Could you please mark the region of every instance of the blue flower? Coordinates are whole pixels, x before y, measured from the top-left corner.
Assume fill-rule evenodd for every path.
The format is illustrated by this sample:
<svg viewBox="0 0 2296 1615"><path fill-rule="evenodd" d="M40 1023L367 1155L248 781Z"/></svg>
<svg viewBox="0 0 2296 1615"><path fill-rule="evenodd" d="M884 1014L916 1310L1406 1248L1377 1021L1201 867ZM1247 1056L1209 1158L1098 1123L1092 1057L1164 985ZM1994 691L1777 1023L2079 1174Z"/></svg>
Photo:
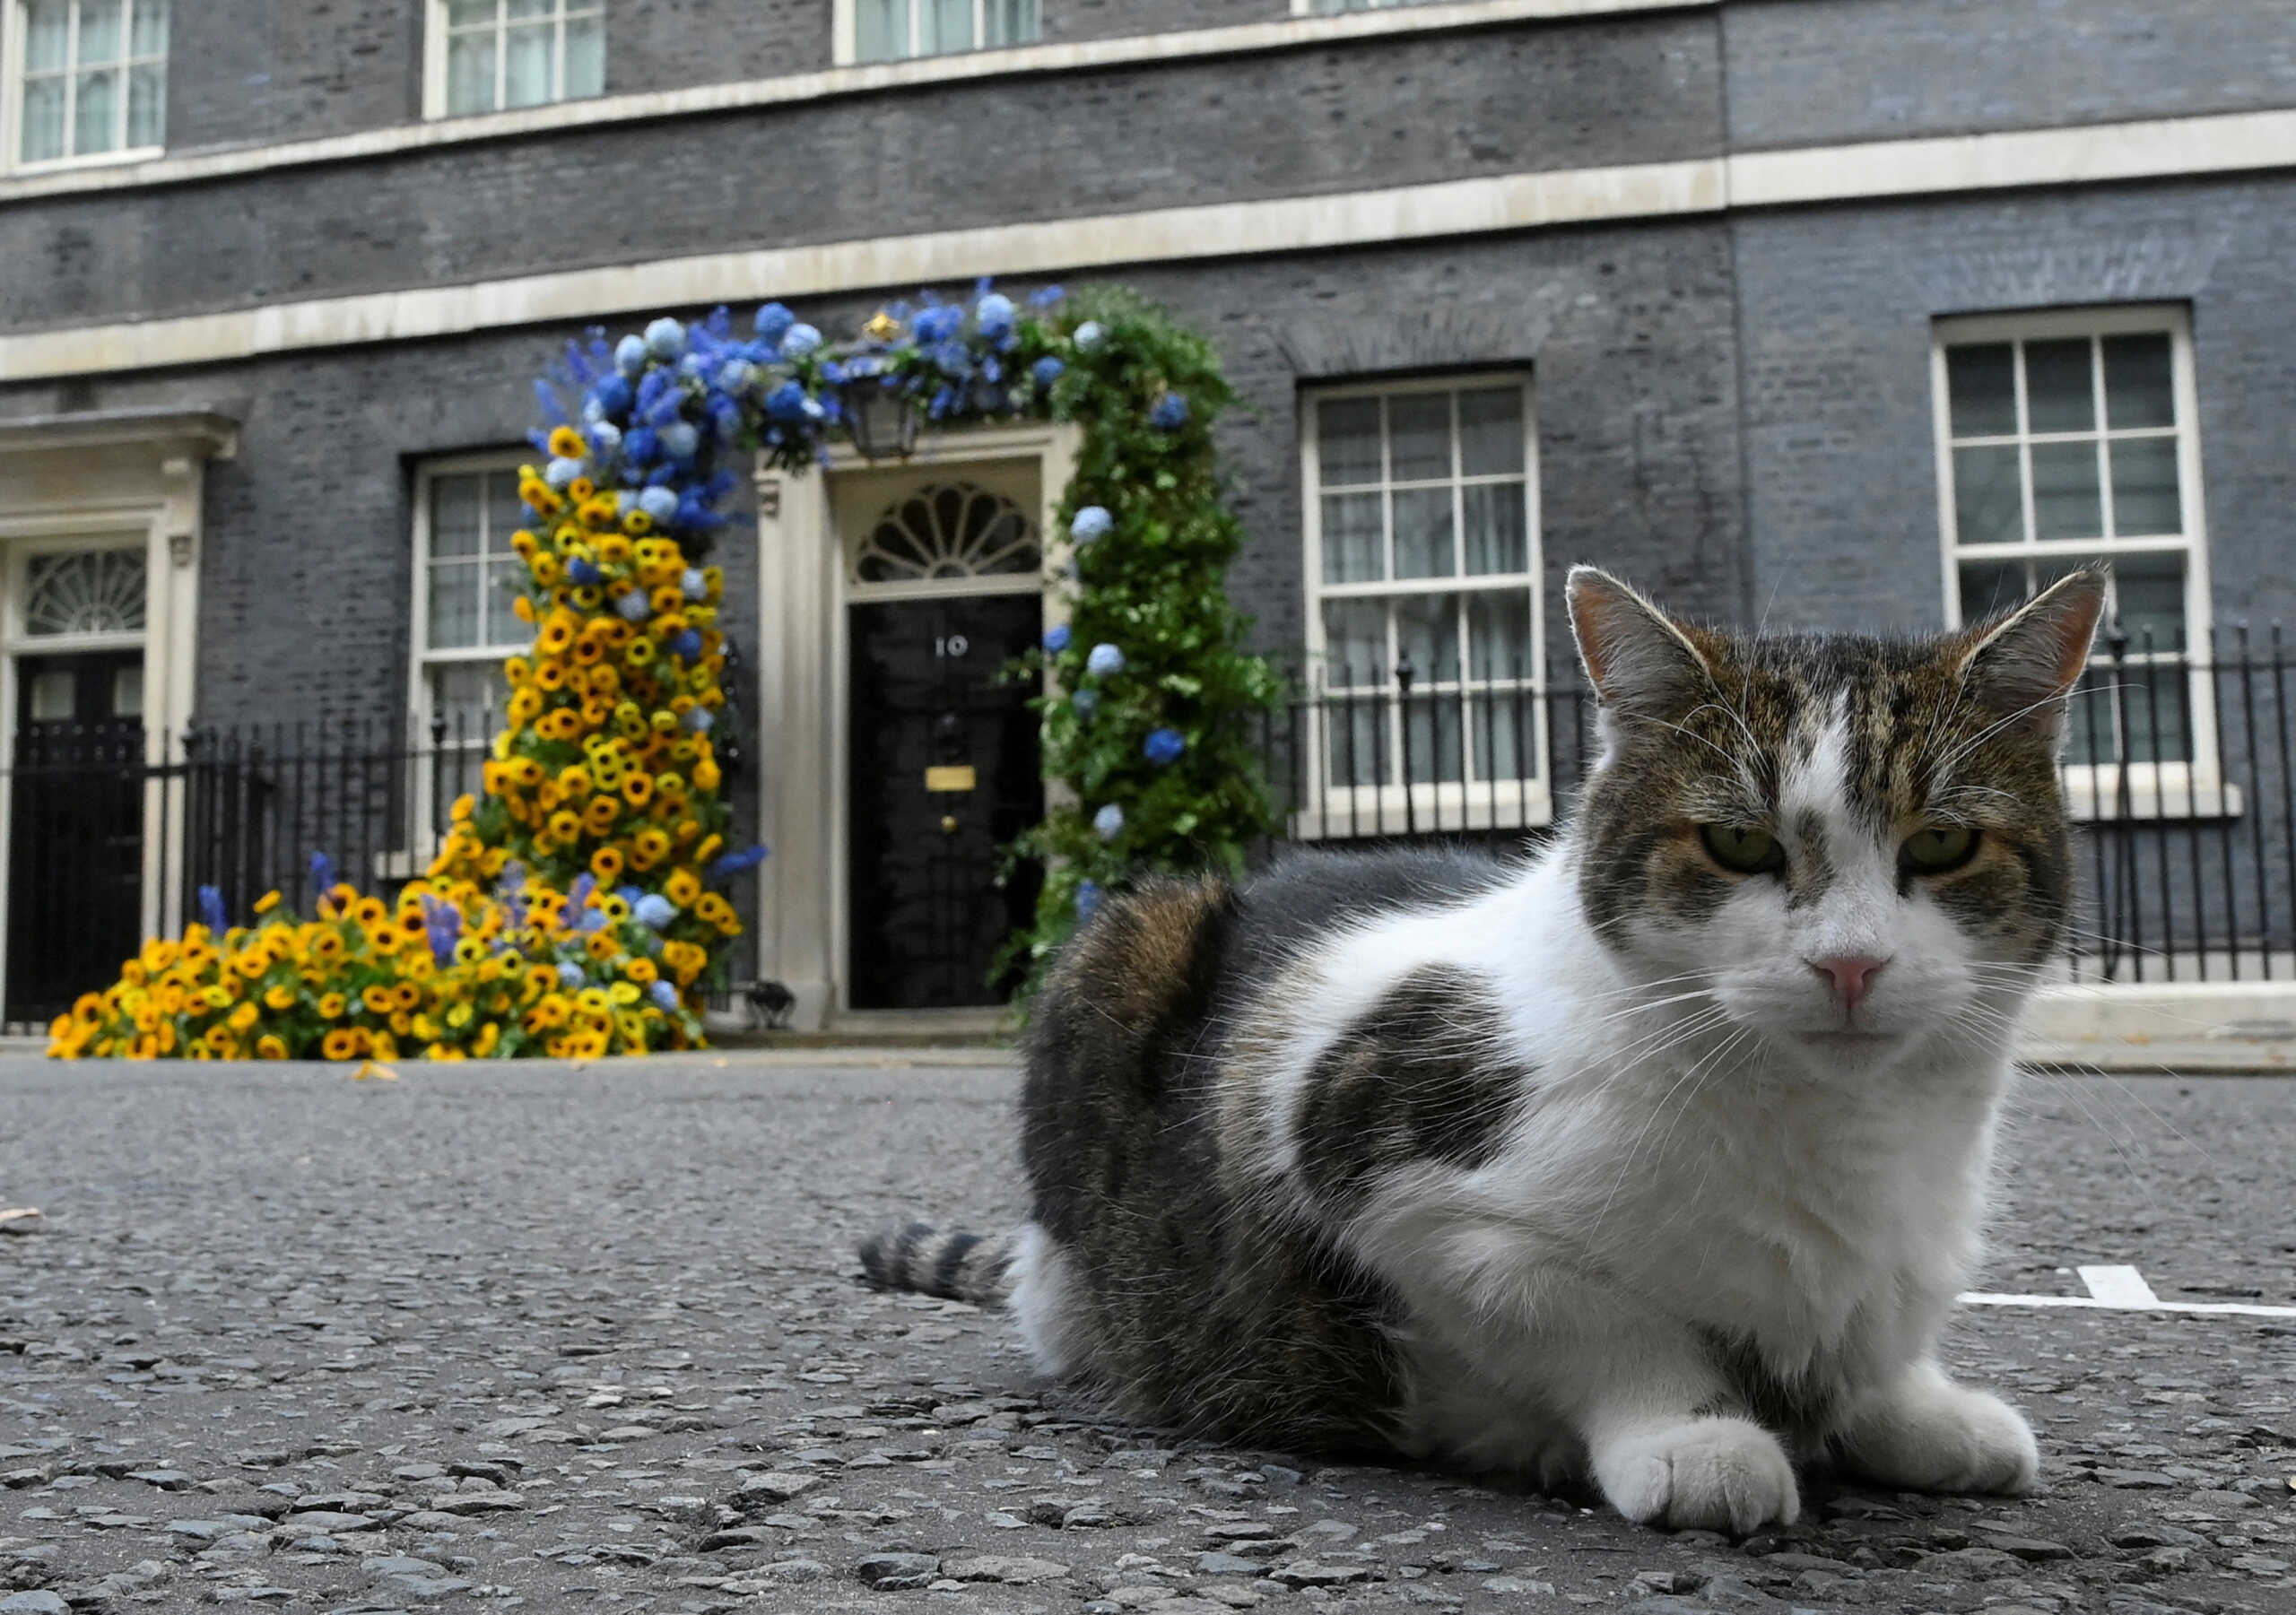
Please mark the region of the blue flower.
<svg viewBox="0 0 2296 1615"><path fill-rule="evenodd" d="M1098 883L1086 878L1079 882L1075 896L1076 911L1080 920L1089 920L1100 903L1103 893Z"/></svg>
<svg viewBox="0 0 2296 1615"><path fill-rule="evenodd" d="M634 400L634 392L627 378L616 373L600 380L588 397L596 405L604 416L612 417L622 415L630 409Z"/></svg>
<svg viewBox="0 0 2296 1615"><path fill-rule="evenodd" d="M567 570L568 578L578 586L593 586L602 582L602 574L595 563L587 560L578 558L568 562Z"/></svg>
<svg viewBox="0 0 2296 1615"><path fill-rule="evenodd" d="M583 461L562 457L553 457L545 467L544 480L551 488L562 491L577 477L583 473L585 467Z"/></svg>
<svg viewBox="0 0 2296 1615"><path fill-rule="evenodd" d="M336 865L329 855L323 851L315 850L310 855L309 865L309 875L314 892L324 894L338 883L339 876Z"/></svg>
<svg viewBox="0 0 2296 1615"><path fill-rule="evenodd" d="M1063 300L1065 295L1063 288L1057 285L1048 285L1032 292L1028 300L1031 307L1041 308L1049 308Z"/></svg>
<svg viewBox="0 0 2296 1615"><path fill-rule="evenodd" d="M798 324L792 326L782 337L778 345L778 351L784 359L793 360L801 359L812 353L821 346L822 339L821 332L811 325Z"/></svg>
<svg viewBox="0 0 2296 1615"><path fill-rule="evenodd" d="M580 966L570 960L561 962L557 968L557 973L561 983L568 990L579 989L585 978L585 973Z"/></svg>
<svg viewBox="0 0 2296 1615"><path fill-rule="evenodd" d="M804 420L806 415L806 405L810 400L803 386L792 379L782 383L767 395L763 407L768 417L775 421L794 421Z"/></svg>
<svg viewBox="0 0 2296 1615"><path fill-rule="evenodd" d="M1099 691L1086 686L1075 691L1071 699L1072 705L1080 719L1089 722L1096 712L1100 700Z"/></svg>
<svg viewBox="0 0 2296 1615"><path fill-rule="evenodd" d="M1166 767L1177 760L1186 750L1186 742L1178 731L1169 727L1159 727L1149 734L1144 744L1144 753L1150 761L1159 767Z"/></svg>
<svg viewBox="0 0 2296 1615"><path fill-rule="evenodd" d="M1067 648L1072 640L1072 628L1067 624L1062 622L1045 630L1042 642L1047 650L1056 654Z"/></svg>
<svg viewBox="0 0 2296 1615"><path fill-rule="evenodd" d="M675 318L665 317L655 320L645 328L644 340L645 351L652 357L665 360L675 360L683 353L687 341L686 330Z"/></svg>
<svg viewBox="0 0 2296 1615"><path fill-rule="evenodd" d="M1120 805L1111 803L1101 806L1095 814L1092 822L1096 833L1105 841L1110 841L1122 832L1126 822L1126 816Z"/></svg>
<svg viewBox="0 0 2296 1615"><path fill-rule="evenodd" d="M676 513L679 499L674 491L665 486L647 487L639 496L637 503L657 525L665 524Z"/></svg>
<svg viewBox="0 0 2296 1615"><path fill-rule="evenodd" d="M1099 348L1105 340L1105 328L1098 321L1086 321L1076 328L1073 334L1074 343L1080 352L1090 352Z"/></svg>
<svg viewBox="0 0 2296 1615"><path fill-rule="evenodd" d="M706 734L714 727L714 716L710 710L702 707L697 706L688 709L683 719L684 726L691 732L697 734Z"/></svg>
<svg viewBox="0 0 2296 1615"><path fill-rule="evenodd" d="M614 610L624 621L633 623L642 622L651 615L650 601L645 590L634 588L616 597L613 603Z"/></svg>
<svg viewBox="0 0 2296 1615"><path fill-rule="evenodd" d="M656 1006L665 1013L674 1013L680 1008L676 988L668 982L657 979L648 986L648 995Z"/></svg>
<svg viewBox="0 0 2296 1615"><path fill-rule="evenodd" d="M609 421L601 419L591 423L586 435L595 456L602 460L612 460L622 448L623 433Z"/></svg>
<svg viewBox="0 0 2296 1615"><path fill-rule="evenodd" d="M669 641L667 649L689 663L698 661L701 652L701 636L698 630L689 628Z"/></svg>
<svg viewBox="0 0 2296 1615"><path fill-rule="evenodd" d="M754 318L754 329L757 335L767 343L777 344L796 322L795 314L780 301L770 301L760 308Z"/></svg>
<svg viewBox="0 0 2296 1615"><path fill-rule="evenodd" d="M718 370L715 379L716 386L727 393L737 394L747 388L753 377L753 369L747 360L736 358L726 360Z"/></svg>
<svg viewBox="0 0 2296 1615"><path fill-rule="evenodd" d="M1032 378L1039 389L1049 389L1064 372L1066 365L1058 358L1048 355L1038 360L1031 369Z"/></svg>
<svg viewBox="0 0 2296 1615"><path fill-rule="evenodd" d="M665 927L674 921L678 911L675 904L664 895L649 893L643 896L633 905L634 915L639 923L657 931Z"/></svg>
<svg viewBox="0 0 2296 1615"><path fill-rule="evenodd" d="M622 338L614 352L614 361L617 368L625 377L635 377L645 369L648 356L647 343L634 334Z"/></svg>
<svg viewBox="0 0 2296 1615"><path fill-rule="evenodd" d="M744 873L762 862L768 854L763 846L753 845L746 849L724 855L713 863L709 872L712 878L723 880Z"/></svg>
<svg viewBox="0 0 2296 1615"><path fill-rule="evenodd" d="M992 292L980 298L976 306L976 326L982 336L992 342L1000 341L1013 330L1017 314L1015 307L1010 299L1003 294Z"/></svg>
<svg viewBox="0 0 2296 1615"><path fill-rule="evenodd" d="M1090 673L1105 677L1121 673L1126 665L1126 658L1120 649L1113 644L1104 642L1094 647L1088 656L1087 669Z"/></svg>
<svg viewBox="0 0 2296 1615"><path fill-rule="evenodd" d="M1189 415L1189 404L1183 395L1168 392L1157 400L1149 413L1150 423L1161 430L1174 430L1186 422Z"/></svg>
<svg viewBox="0 0 2296 1615"><path fill-rule="evenodd" d="M220 887L203 883L197 890L197 901L202 921L210 932L219 936L228 929L229 923Z"/></svg>
<svg viewBox="0 0 2296 1615"><path fill-rule="evenodd" d="M1108 534L1114 526L1112 514L1104 508L1094 505L1085 507L1077 511L1071 523L1070 534L1078 543L1089 543Z"/></svg>
<svg viewBox="0 0 2296 1615"><path fill-rule="evenodd" d="M686 461L691 459L699 447L698 433L694 426L683 421L678 421L660 429L659 439L664 453L674 461Z"/></svg>
<svg viewBox="0 0 2296 1615"><path fill-rule="evenodd" d="M918 314L912 327L914 339L918 346L928 347L945 342L956 335L962 326L962 308L957 305L943 304L926 308Z"/></svg>
<svg viewBox="0 0 2296 1615"><path fill-rule="evenodd" d="M930 354L935 366L943 374L954 378L963 377L970 367L970 354L962 343L952 339L932 345Z"/></svg>
<svg viewBox="0 0 2296 1615"><path fill-rule="evenodd" d="M646 426L638 426L631 429L624 434L622 447L625 458L632 467L643 466L654 459L659 450L659 438L655 429Z"/></svg>

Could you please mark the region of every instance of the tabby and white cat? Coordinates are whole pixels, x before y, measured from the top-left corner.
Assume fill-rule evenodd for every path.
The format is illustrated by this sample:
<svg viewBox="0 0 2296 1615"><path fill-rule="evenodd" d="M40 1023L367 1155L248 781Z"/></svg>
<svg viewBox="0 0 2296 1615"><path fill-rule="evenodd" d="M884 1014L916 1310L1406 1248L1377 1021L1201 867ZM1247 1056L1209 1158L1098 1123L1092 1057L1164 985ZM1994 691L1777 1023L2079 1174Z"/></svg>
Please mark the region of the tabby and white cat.
<svg viewBox="0 0 2296 1615"><path fill-rule="evenodd" d="M1585 1473L1631 1520L1743 1532L1797 1516L1796 1461L1822 1456L1891 1487L2020 1492L2035 1480L2035 1439L2004 1401L1950 1380L1935 1360L1940 1333L1978 1255L1990 1153L2017 1015L2066 926L2072 869L2057 772L2066 693L2083 669L2104 595L2099 575L2075 573L2000 621L1926 641L1735 637L1671 620L1615 578L1581 567L1569 579L1570 620L1602 708L1602 753L1568 827L1526 863L1441 852L1299 855L1238 890L1217 880L1160 881L1109 900L1068 947L1034 1010L1022 1113L1033 1218L1013 1237L986 1239L913 1224L869 1242L862 1259L876 1281L1012 1307L1039 1368L1089 1383L1132 1418L1268 1447L1387 1452L1553 1481Z"/></svg>

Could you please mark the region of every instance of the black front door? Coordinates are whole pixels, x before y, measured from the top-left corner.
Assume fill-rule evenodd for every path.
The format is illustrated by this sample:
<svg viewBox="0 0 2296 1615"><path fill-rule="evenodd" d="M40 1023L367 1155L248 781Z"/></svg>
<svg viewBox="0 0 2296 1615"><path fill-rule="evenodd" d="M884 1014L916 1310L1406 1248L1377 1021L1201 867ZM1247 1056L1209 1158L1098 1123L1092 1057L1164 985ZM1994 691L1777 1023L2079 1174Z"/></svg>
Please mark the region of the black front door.
<svg viewBox="0 0 2296 1615"><path fill-rule="evenodd" d="M6 1020L41 1023L67 1009L78 994L109 984L139 942L143 877L144 744L141 651L22 657L17 662L18 698L11 786Z"/></svg>
<svg viewBox="0 0 2296 1615"><path fill-rule="evenodd" d="M848 1004L858 1009L917 1009L993 1004L1006 1000L1025 967L991 977L997 950L1032 912L1039 880L1034 868L1018 869L1002 888L996 883L1004 845L1041 816L1036 716L1026 709L1028 685L996 682L997 671L1039 638L1040 598L1031 594L863 604L850 608L850 820L848 884L851 942Z"/></svg>

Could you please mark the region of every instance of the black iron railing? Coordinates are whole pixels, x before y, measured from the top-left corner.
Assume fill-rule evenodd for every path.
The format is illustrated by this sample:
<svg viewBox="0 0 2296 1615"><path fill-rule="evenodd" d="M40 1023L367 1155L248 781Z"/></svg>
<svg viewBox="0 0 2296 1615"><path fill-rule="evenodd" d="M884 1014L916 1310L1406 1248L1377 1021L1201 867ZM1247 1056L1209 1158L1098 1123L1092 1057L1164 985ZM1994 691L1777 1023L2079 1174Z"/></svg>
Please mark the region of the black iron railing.
<svg viewBox="0 0 2296 1615"><path fill-rule="evenodd" d="M2108 633L2069 712L2065 788L2074 819L2081 892L2071 968L2080 978L2119 982L2296 979L2296 662L2282 632L2231 629L2217 637L2214 656L2193 657L2117 630ZM1547 835L1581 783L1596 746L1596 702L1571 673L1431 682L1405 667L1382 683L1355 673L1332 688L1311 688L1261 721L1257 740L1282 816L1277 837L1258 849L1268 855L1283 841L1372 842L1434 838L1508 845Z"/></svg>

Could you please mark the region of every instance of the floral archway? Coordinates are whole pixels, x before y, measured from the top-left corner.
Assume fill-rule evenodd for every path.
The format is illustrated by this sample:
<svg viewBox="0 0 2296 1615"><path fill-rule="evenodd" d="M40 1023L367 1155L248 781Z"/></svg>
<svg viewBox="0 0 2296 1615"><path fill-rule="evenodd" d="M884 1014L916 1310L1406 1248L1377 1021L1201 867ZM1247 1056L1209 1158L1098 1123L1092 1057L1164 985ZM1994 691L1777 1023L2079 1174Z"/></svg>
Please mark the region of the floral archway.
<svg viewBox="0 0 2296 1615"><path fill-rule="evenodd" d="M313 853L314 914L289 914L272 892L238 924L212 888L182 937L150 940L109 986L86 994L52 1027L51 1055L148 1058L583 1057L700 1046L705 994L721 985L740 921L724 889L767 854L731 845L715 732L724 703L723 574L707 561L742 459L761 453L785 471L813 467L834 434L895 441L964 422L1048 418L1077 423L1083 446L1058 513L1069 536L1069 618L1013 674L1038 677L1048 815L1011 849L1047 866L1034 925L1011 945L1039 965L1109 887L1152 868L1242 868L1245 846L1273 824L1249 724L1279 693L1223 589L1241 531L1222 500L1211 428L1232 399L1210 344L1123 290L1040 291L1022 306L982 282L970 298L882 308L852 340L833 344L778 301L759 309L742 332L725 308L691 326L665 317L614 343L596 329L535 386L546 421L519 482L529 523L512 540L527 569L513 609L535 629L530 653L509 660L507 725L426 874L387 898L362 894Z"/></svg>

